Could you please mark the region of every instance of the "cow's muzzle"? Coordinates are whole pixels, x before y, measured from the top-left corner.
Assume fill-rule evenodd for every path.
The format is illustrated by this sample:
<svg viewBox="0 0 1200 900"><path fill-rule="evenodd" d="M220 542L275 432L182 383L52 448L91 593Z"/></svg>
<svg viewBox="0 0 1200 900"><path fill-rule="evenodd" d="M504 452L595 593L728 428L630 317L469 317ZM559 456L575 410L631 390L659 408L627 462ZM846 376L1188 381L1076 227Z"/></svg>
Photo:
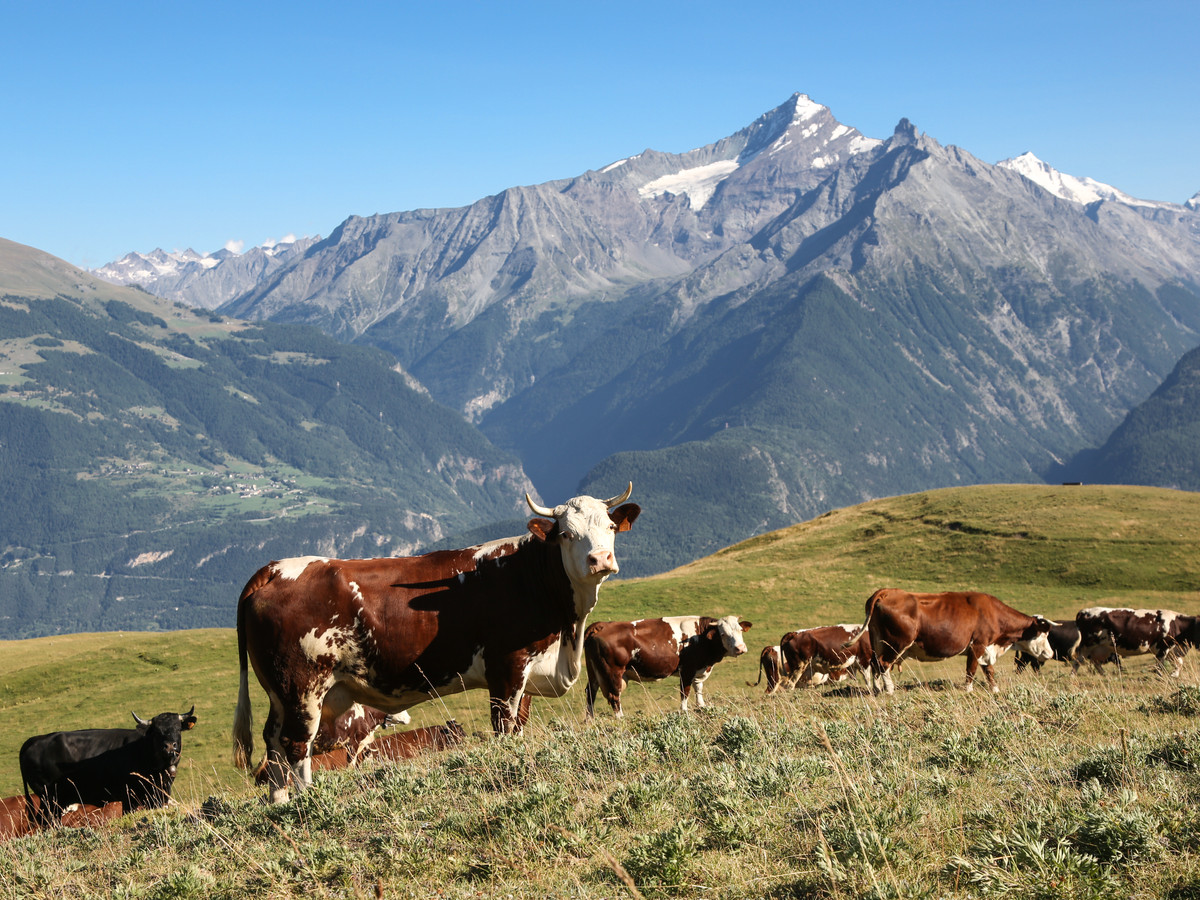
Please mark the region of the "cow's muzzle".
<svg viewBox="0 0 1200 900"><path fill-rule="evenodd" d="M587 558L588 573L592 575L609 575L616 574L619 570L613 551L609 550L592 552Z"/></svg>

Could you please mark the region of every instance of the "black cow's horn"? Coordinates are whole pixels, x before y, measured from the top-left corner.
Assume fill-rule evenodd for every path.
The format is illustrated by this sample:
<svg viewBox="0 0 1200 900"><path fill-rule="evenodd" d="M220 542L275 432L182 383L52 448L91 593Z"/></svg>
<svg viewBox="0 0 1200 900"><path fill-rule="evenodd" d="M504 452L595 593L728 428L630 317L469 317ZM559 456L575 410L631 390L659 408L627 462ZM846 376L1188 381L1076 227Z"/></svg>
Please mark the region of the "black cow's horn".
<svg viewBox="0 0 1200 900"><path fill-rule="evenodd" d="M525 496L527 503L533 512L537 515L547 517L554 517L554 509L540 506L534 503L527 491Z"/></svg>
<svg viewBox="0 0 1200 900"><path fill-rule="evenodd" d="M193 716L195 708L194 703L191 708L188 712L182 715L181 718L189 718Z"/></svg>
<svg viewBox="0 0 1200 900"><path fill-rule="evenodd" d="M609 508L614 507L624 502L631 496L632 490L632 482L630 481L626 490L623 494L608 500L603 501L604 505Z"/></svg>
<svg viewBox="0 0 1200 900"><path fill-rule="evenodd" d="M139 717L136 713L131 711L136 723L143 726L149 726L151 723Z"/></svg>

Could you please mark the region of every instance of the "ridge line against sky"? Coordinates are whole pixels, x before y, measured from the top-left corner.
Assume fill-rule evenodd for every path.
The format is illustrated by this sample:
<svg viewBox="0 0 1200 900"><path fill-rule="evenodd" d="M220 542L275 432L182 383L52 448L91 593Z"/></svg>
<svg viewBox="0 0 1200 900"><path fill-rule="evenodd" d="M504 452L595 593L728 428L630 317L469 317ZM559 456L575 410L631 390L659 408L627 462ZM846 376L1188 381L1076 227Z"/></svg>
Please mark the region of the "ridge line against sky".
<svg viewBox="0 0 1200 900"><path fill-rule="evenodd" d="M1029 151L1065 174L1096 179L1138 198L1182 203L1200 189L1200 67L1193 47L1200 28L1200 2L1026 2L998 4L860 2L839 8L811 2L610 2L603 5L440 3L78 4L49 1L0 6L0 122L0 236L39 248L83 267L98 267L131 251L193 249L206 254L235 241L247 247L293 235L328 235L345 217L432 207L458 207L511 187L570 177L648 149L677 153L720 140L800 91L869 137L886 138L903 116L941 144L956 144L989 164Z"/></svg>

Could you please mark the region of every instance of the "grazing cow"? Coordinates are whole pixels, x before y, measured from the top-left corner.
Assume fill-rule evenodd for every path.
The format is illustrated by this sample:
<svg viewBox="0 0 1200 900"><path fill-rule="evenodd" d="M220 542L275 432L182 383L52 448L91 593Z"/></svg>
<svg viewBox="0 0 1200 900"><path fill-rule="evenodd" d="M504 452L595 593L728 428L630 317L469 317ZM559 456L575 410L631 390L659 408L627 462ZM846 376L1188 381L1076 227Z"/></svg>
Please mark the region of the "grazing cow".
<svg viewBox="0 0 1200 900"><path fill-rule="evenodd" d="M587 717L593 717L596 692L602 691L618 718L622 716L620 697L628 680L647 682L661 680L677 673L680 678L681 709L686 712L689 692L695 688L697 707L704 707L703 686L715 664L727 656L739 656L747 651L742 634L752 626L731 615L719 619L697 616L682 616L640 620L631 622L598 622L588 627L584 641L588 680L586 689Z"/></svg>
<svg viewBox="0 0 1200 900"><path fill-rule="evenodd" d="M1081 639L1080 629L1073 621L1053 625L1048 634L1048 640L1053 654L1052 659L1068 664L1072 667L1072 674L1077 673L1080 662L1077 652ZM1040 672L1044 662L1018 649L1014 653L1016 671L1021 672L1028 666L1035 672Z"/></svg>
<svg viewBox="0 0 1200 900"><path fill-rule="evenodd" d="M961 655L967 656L965 689L973 690L975 670L981 665L992 692L999 692L992 669L996 659L1010 646L1016 646L1038 659L1050 659L1052 654L1047 635L1054 623L1040 616L1029 616L1009 607L993 596L979 592L916 593L895 589L881 589L872 594L866 604L866 621L847 644L858 638L864 629L869 633L872 652L873 690L878 690L880 682L889 694L895 692L890 670L900 659L909 657L922 661L938 661Z"/></svg>
<svg viewBox="0 0 1200 900"><path fill-rule="evenodd" d="M1082 635L1078 655L1092 663L1097 670L1114 654L1124 657L1154 652L1159 673L1166 674L1167 660L1172 664L1172 677L1178 676L1183 658L1190 647L1200 645L1200 617L1181 614L1170 610L1093 607L1081 610L1076 614L1076 622Z"/></svg>
<svg viewBox="0 0 1200 900"><path fill-rule="evenodd" d="M25 741L19 752L19 761L30 819L42 826L59 823L67 806L75 803L102 806L110 802L120 802L124 813L141 808L158 808L168 803L181 754L182 732L196 725L194 707L186 714L162 713L147 721L133 714L138 727L131 729L93 729L53 733L32 737Z"/></svg>
<svg viewBox="0 0 1200 900"><path fill-rule="evenodd" d="M781 650L785 669L789 671L792 685L822 684L826 681L842 681L853 668L859 668L868 687L871 687L870 668L872 653L869 635L857 625L843 625L820 626L787 633L781 641Z"/></svg>
<svg viewBox="0 0 1200 900"><path fill-rule="evenodd" d="M489 690L493 730L498 734L519 733L528 710L527 696L561 696L575 683L582 668L582 632L603 582L619 570L614 553L615 534L630 529L641 509L626 502L633 486L611 501L579 496L551 510L525 499L537 517L529 521L527 534L472 547L405 558L344 560L309 557L272 562L253 576L242 591L237 612L240 683L234 730L234 763L248 769L252 743L248 680L248 662L269 697L270 709L264 728L272 802L287 801L289 772L299 790L311 783L310 748L322 721L335 718L356 702L395 714L427 700L469 689Z"/></svg>
<svg viewBox="0 0 1200 900"><path fill-rule="evenodd" d="M766 694L772 695L783 686L792 686L784 682L787 672L783 667L783 661L780 645L768 645L761 650L758 678L754 683L746 682L748 686L758 686L762 681L764 673L767 679ZM784 635L785 641L792 632Z"/></svg>

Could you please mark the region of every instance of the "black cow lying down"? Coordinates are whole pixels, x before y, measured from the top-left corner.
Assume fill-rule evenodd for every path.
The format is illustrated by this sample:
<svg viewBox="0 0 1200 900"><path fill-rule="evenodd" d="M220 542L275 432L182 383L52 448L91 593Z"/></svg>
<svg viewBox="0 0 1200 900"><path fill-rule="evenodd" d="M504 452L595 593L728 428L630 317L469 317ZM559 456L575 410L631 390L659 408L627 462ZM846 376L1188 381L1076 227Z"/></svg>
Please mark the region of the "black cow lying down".
<svg viewBox="0 0 1200 900"><path fill-rule="evenodd" d="M30 821L43 828L61 823L63 811L74 803L101 806L110 802L121 802L123 814L135 809L161 807L168 803L181 754L181 733L197 724L193 706L187 714L162 713L147 721L134 714L137 727L130 729L94 729L56 732L29 738L20 749L19 760Z"/></svg>

